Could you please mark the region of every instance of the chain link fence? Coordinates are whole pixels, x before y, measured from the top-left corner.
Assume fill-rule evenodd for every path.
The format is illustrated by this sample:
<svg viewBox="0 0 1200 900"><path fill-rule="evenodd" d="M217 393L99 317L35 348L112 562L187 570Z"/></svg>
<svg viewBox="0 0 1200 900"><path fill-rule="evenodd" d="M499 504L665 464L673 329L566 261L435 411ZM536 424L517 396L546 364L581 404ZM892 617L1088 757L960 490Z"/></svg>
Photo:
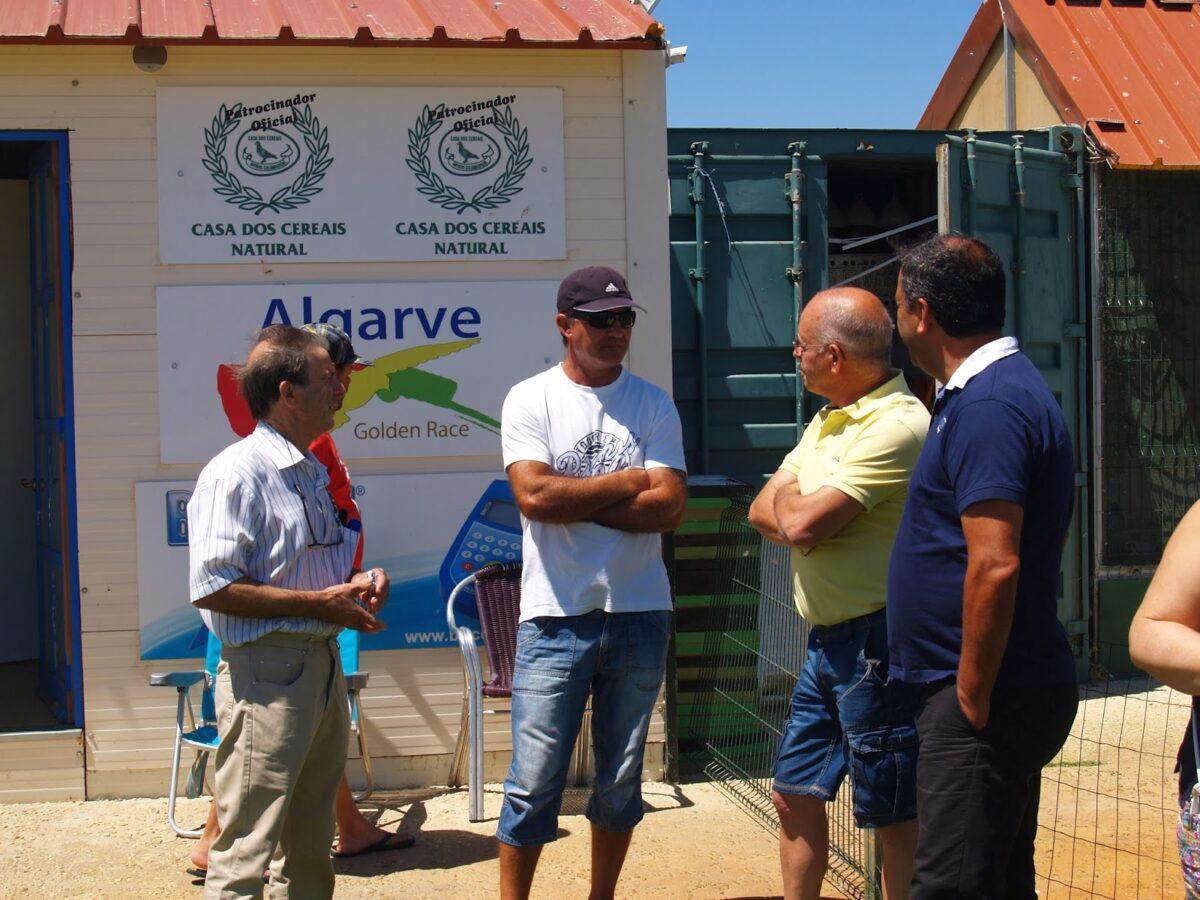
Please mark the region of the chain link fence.
<svg viewBox="0 0 1200 900"><path fill-rule="evenodd" d="M1099 897L1114 900L1160 900L1182 895L1174 833L1178 810L1175 764L1177 748L1188 722L1190 699L1141 674L1112 674L1127 667L1127 646L1099 646L1089 682L1081 686L1081 705L1066 745L1043 773L1036 860L1041 898ZM808 630L792 602L789 551L765 541L745 521L753 493L745 493L722 513L717 567L713 571L712 602L690 726L698 744L704 776L765 828L778 833L778 820L771 798L771 768L805 652ZM830 882L851 898L879 898L880 857L872 833L855 828L847 789L830 808Z"/></svg>
<svg viewBox="0 0 1200 900"><path fill-rule="evenodd" d="M789 550L763 540L745 520L754 493L745 493L722 514L720 529L722 535L709 631L705 634L699 698L693 708L692 730L703 746L705 776L764 827L777 834L779 822L771 797L771 768L787 717L791 694L803 663L808 631L792 599ZM851 898L879 898L878 855L872 833L855 828L848 789L830 807L830 864L827 879Z"/></svg>
<svg viewBox="0 0 1200 900"><path fill-rule="evenodd" d="M1102 173L1100 187L1098 348L1101 408L1100 470L1102 475L1100 562L1105 569L1154 566L1181 516L1200 496L1200 324L1200 306L1195 299L1200 286L1200 258L1194 250L1200 231L1200 173L1117 171Z"/></svg>

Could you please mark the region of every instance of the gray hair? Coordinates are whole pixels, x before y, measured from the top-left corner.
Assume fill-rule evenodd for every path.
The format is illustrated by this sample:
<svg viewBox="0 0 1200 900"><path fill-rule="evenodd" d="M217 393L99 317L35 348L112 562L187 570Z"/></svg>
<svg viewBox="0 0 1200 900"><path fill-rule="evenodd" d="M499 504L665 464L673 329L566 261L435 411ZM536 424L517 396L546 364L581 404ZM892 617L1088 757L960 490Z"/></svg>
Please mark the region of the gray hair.
<svg viewBox="0 0 1200 900"><path fill-rule="evenodd" d="M823 311L817 334L819 344L826 345L837 342L849 357L862 360L886 363L890 361L894 326L880 303L882 316L856 316L848 304L834 302L829 304Z"/></svg>

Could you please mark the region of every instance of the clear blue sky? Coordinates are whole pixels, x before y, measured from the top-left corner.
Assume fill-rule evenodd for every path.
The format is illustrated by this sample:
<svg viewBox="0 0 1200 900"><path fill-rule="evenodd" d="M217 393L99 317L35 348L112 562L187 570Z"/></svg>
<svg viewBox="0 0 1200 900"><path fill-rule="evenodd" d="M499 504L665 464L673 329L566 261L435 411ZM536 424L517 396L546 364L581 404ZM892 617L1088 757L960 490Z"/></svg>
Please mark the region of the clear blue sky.
<svg viewBox="0 0 1200 900"><path fill-rule="evenodd" d="M663 0L654 10L673 46L688 45L687 62L670 67L667 76L669 126L753 127L843 127L914 128L979 6L978 0Z"/></svg>

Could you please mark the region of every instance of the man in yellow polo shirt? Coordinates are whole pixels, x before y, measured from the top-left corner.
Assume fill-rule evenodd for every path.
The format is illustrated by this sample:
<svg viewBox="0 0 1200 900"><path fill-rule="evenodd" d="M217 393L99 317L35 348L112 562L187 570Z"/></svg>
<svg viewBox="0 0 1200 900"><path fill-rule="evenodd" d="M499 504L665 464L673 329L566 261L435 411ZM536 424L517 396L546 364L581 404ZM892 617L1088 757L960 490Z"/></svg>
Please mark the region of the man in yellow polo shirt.
<svg viewBox="0 0 1200 900"><path fill-rule="evenodd" d="M908 483L928 429L930 416L889 361L893 327L878 297L856 288L837 288L817 294L803 309L793 353L807 389L831 401L813 417L797 446L758 495L750 510L749 523L768 539L791 548L794 598L801 614L812 627L804 666L792 697L789 714L773 771L773 798L781 820L780 855L786 899L817 898L827 866L828 828L826 808L849 771L857 826L878 829L884 848L884 884L889 900L907 897L916 837L915 767L916 763L915 698L903 683L889 682L885 603L889 557L904 507Z"/></svg>

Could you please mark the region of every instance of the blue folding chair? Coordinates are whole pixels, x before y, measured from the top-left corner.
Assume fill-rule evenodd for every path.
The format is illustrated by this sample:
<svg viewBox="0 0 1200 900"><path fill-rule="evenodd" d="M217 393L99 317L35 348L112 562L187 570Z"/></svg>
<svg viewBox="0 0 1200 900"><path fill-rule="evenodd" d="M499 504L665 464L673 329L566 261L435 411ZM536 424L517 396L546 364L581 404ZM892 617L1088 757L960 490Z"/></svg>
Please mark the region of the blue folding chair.
<svg viewBox="0 0 1200 900"><path fill-rule="evenodd" d="M151 674L149 681L150 686L174 687L177 691L176 726L168 795L167 821L173 831L182 837L199 838L203 829L191 830L180 827L174 819L182 751L186 747L197 752L187 779L186 796L192 800L203 794L208 755L216 750L219 742L215 704L215 678L221 650L221 642L209 633L203 670ZM365 800L372 794L374 785L372 766L364 731L361 692L367 685L369 673L358 671L360 635L356 630L344 629L338 636L340 656L347 687L347 698L352 732L355 736L362 759L366 780L366 791L353 795L357 801ZM191 687L203 684L200 701L200 719L197 723L191 696Z"/></svg>

